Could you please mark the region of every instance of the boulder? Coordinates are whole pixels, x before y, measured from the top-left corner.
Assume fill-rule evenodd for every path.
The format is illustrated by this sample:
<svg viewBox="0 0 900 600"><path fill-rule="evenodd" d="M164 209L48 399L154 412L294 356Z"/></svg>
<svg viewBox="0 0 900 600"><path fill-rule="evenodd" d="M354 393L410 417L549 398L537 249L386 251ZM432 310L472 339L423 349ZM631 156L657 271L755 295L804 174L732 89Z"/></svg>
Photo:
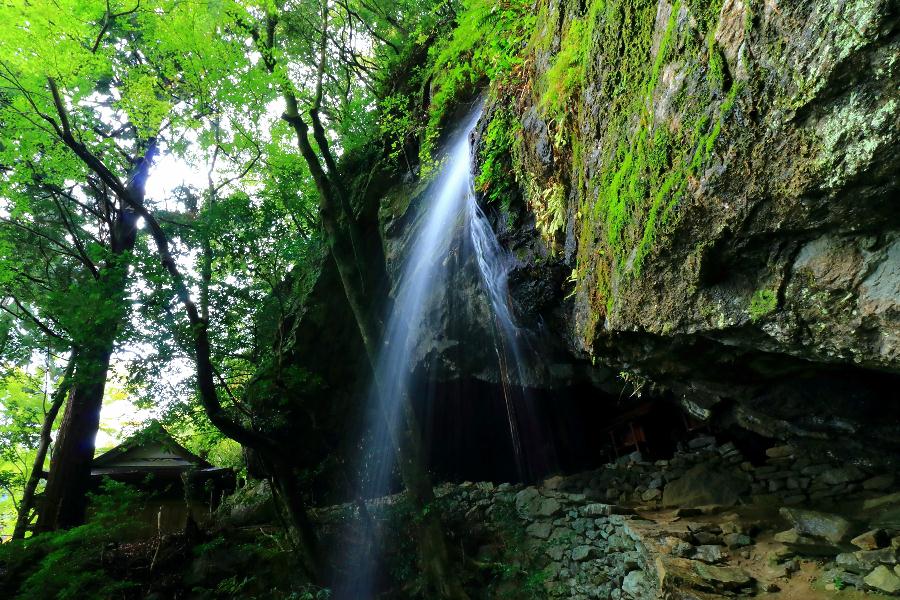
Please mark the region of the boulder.
<svg viewBox="0 0 900 600"><path fill-rule="evenodd" d="M596 503L592 503L585 506L581 509L582 514L589 516L607 516L611 514L610 509L610 505L606 504Z"/></svg>
<svg viewBox="0 0 900 600"><path fill-rule="evenodd" d="M894 493L865 500L863 504L863 511L882 509L888 507L900 506L900 492L896 492Z"/></svg>
<svg viewBox="0 0 900 600"><path fill-rule="evenodd" d="M587 545L581 545L574 548L571 553L572 560L578 562L584 561L592 557L598 551L593 546Z"/></svg>
<svg viewBox="0 0 900 600"><path fill-rule="evenodd" d="M751 585L753 580L748 574L738 567L720 567L701 563L695 561L694 571L699 575L702 580L711 584L718 589L733 590L742 588Z"/></svg>
<svg viewBox="0 0 900 600"><path fill-rule="evenodd" d="M892 548L882 548L882 549L854 552L854 554L862 563L873 567L880 563L890 565L894 565L898 564L898 554L896 550Z"/></svg>
<svg viewBox="0 0 900 600"><path fill-rule="evenodd" d="M584 87L569 99L580 117L550 126L527 93L516 110L523 129L514 167L529 183L527 228L543 236L550 251L538 256L563 256L575 279L570 297L558 301L569 346L616 368L634 369L669 388L691 414L705 419L715 412L728 422L780 440L802 437L867 443L892 432L897 422L881 418L884 395L862 375L848 392L827 384L813 391L807 378L785 376L797 372L823 377L845 366L897 373L900 368L900 337L896 336L900 303L900 228L896 217L898 120L895 11L891 2L842 2L839 17L829 1L752 3L745 0L715 4L686 2L669 18L674 3L636 3L636 15L595 32L582 60L589 68ZM535 34L534 90L541 89L570 24L585 17L584 2L549 2ZM637 23L654 48L669 48L630 73L624 40L638 39ZM665 132L669 162L650 178L641 144ZM709 88L712 53L693 51L707 39L722 52L726 84ZM558 181L568 181L552 231L533 224L547 220L547 204L535 196L554 197ZM627 81L650 81L649 87L605 84L628 70ZM698 140L682 134L708 125L717 133ZM631 114L632 93L638 93L648 115ZM579 152L557 152L550 131ZM685 174L675 157L692 157L698 163ZM684 182L677 194L670 194L672 182ZM668 212L677 203L677 219Z"/></svg>
<svg viewBox="0 0 900 600"><path fill-rule="evenodd" d="M864 481L862 485L865 490L876 491L883 491L890 488L894 484L895 478L892 474L884 474L882 475L878 475Z"/></svg>
<svg viewBox="0 0 900 600"><path fill-rule="evenodd" d="M862 574L870 571L881 564L894 565L897 563L896 552L889 548L869 551L846 552L837 555L835 560L837 565L843 569L853 572Z"/></svg>
<svg viewBox="0 0 900 600"><path fill-rule="evenodd" d="M784 458L788 457L793 456L794 450L793 446L786 445L769 448L766 451L766 456L770 458Z"/></svg>
<svg viewBox="0 0 900 600"><path fill-rule="evenodd" d="M717 564L725 561L727 554L722 546L714 545L702 545L697 547L696 548L693 558L708 564Z"/></svg>
<svg viewBox="0 0 900 600"><path fill-rule="evenodd" d="M535 516L548 517L558 514L562 510L562 506L559 501L554 498L543 498L538 504L535 511Z"/></svg>
<svg viewBox="0 0 900 600"><path fill-rule="evenodd" d="M656 488L646 490L641 496L641 499L646 502L654 501L658 499L662 496L662 492L657 488Z"/></svg>
<svg viewBox="0 0 900 600"><path fill-rule="evenodd" d="M515 495L515 505L518 512L524 515L533 516L540 504L542 497L536 488L530 487L522 490Z"/></svg>
<svg viewBox="0 0 900 600"><path fill-rule="evenodd" d="M785 544L791 551L805 555L820 556L833 556L837 555L841 552L840 548L819 538L809 536L805 536L799 533L794 529L789 530L777 533L774 537L775 541Z"/></svg>
<svg viewBox="0 0 900 600"><path fill-rule="evenodd" d="M646 575L641 571L632 571L623 579L622 586L622 591L630 596L635 598L639 597L647 583Z"/></svg>
<svg viewBox="0 0 900 600"><path fill-rule="evenodd" d="M858 588L862 588L863 584L863 578L858 574L839 569L828 569L823 574L821 580L823 582L827 582L826 586L829 584L834 585L834 582L839 581L844 585L849 585Z"/></svg>
<svg viewBox="0 0 900 600"><path fill-rule="evenodd" d="M886 533L883 529L874 529L863 533L852 539L851 543L855 546L863 550L873 550L885 547L889 544L889 539Z"/></svg>
<svg viewBox="0 0 900 600"><path fill-rule="evenodd" d="M228 496L217 510L217 518L234 526L249 526L276 522L278 514L268 480L250 480L246 485L236 490L234 494Z"/></svg>
<svg viewBox="0 0 900 600"><path fill-rule="evenodd" d="M749 545L753 542L748 535L740 533L731 533L723 535L723 542L730 548L735 548Z"/></svg>
<svg viewBox="0 0 900 600"><path fill-rule="evenodd" d="M790 521L796 531L802 535L822 538L834 544L838 544L846 540L852 532L852 524L841 516L822 512L784 507L779 510L781 515Z"/></svg>
<svg viewBox="0 0 900 600"><path fill-rule="evenodd" d="M716 441L714 437L710 436L702 436L690 440L688 443L689 449L696 449L708 447L715 446Z"/></svg>
<svg viewBox="0 0 900 600"><path fill-rule="evenodd" d="M542 487L547 490L555 491L560 489L564 485L565 480L562 476L556 475L545 480Z"/></svg>
<svg viewBox="0 0 900 600"><path fill-rule="evenodd" d="M839 553L835 558L835 562L837 566L846 571L858 574L861 574L869 571L873 566L867 566L861 562L857 556L852 552Z"/></svg>
<svg viewBox="0 0 900 600"><path fill-rule="evenodd" d="M703 463L690 469L680 478L667 484L663 493L663 505L668 506L683 506L694 507L706 505L714 505L731 506L737 503L740 497L749 491L750 484L745 475L735 471L719 469Z"/></svg>
<svg viewBox="0 0 900 600"><path fill-rule="evenodd" d="M836 485L859 481L863 479L865 475L859 468L852 465L845 465L847 466L838 467L827 470L820 475L820 479L825 483L831 485Z"/></svg>
<svg viewBox="0 0 900 600"><path fill-rule="evenodd" d="M892 570L882 565L877 567L868 575L864 578L864 582L869 586L877 590L891 594L895 594L900 592L900 577Z"/></svg>
<svg viewBox="0 0 900 600"><path fill-rule="evenodd" d="M900 531L900 504L880 511L870 519L870 525L873 527L882 528L888 530L895 530Z"/></svg>
<svg viewBox="0 0 900 600"><path fill-rule="evenodd" d="M534 522L526 528L526 533L532 537L539 539L545 539L549 538L553 525L549 522Z"/></svg>

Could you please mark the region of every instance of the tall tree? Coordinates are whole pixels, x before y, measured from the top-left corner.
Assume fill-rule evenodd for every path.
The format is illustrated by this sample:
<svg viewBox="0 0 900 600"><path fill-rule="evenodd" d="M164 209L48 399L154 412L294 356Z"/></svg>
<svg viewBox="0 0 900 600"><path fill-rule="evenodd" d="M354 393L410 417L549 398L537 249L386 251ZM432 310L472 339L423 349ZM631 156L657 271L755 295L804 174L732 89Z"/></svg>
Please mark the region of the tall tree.
<svg viewBox="0 0 900 600"><path fill-rule="evenodd" d="M74 377L58 438L38 524L39 531L78 525L84 518L91 463L110 358L131 310L126 291L138 229L137 216L130 204L143 204L147 180L158 141L174 122L168 106L158 101L154 87L161 78L147 69L140 54L132 51L131 27L141 5L106 2L63 1L52 4L15 2L3 6L0 42L0 79L5 89L0 101L0 119L11 133L0 153L0 164L5 165L4 192L16 205L9 218L13 226L30 229L72 259L72 267L81 271L75 284L53 298L58 306L66 306L70 318L64 327L79 350L74 361ZM53 212L53 219L36 218Z"/></svg>
<svg viewBox="0 0 900 600"><path fill-rule="evenodd" d="M94 453L94 442L100 425L100 414L110 361L116 338L127 317L126 292L129 255L134 248L136 236L136 219L132 210L126 208L128 200L142 203L146 178L153 152L152 147L148 155L140 157L127 185L114 193L119 202L112 224L111 251L105 263L97 272L97 280L104 295L103 299L109 309L99 313L89 329L90 338L82 341L79 352L75 356L75 378L60 428L56 449L51 464L44 501L38 522L38 530L44 531L75 526L84 521L91 464ZM97 158L84 150L64 128L61 136L71 147L81 149L86 163ZM60 101L57 114L61 123L68 119Z"/></svg>
<svg viewBox="0 0 900 600"><path fill-rule="evenodd" d="M259 159L259 150L245 129L260 118L242 106L249 99L260 100L245 46L217 43L221 33L215 7L160 0L117 12L109 7L94 13L79 2L60 3L58 10L91 31L90 44L78 44L78 33L57 31L54 22L68 20L57 14L52 21L41 11L28 18L54 31L52 38L76 41L71 51L89 63L96 52L103 67L85 72L74 67L66 88L60 75L46 81L52 102L44 110L41 95L20 84L23 76L16 74L17 88L27 101L22 112L39 123L42 140L59 142L67 157L75 156L67 176L80 170L116 203L116 208L134 223L141 217L160 249L163 267L171 277L168 285L149 271L147 260L131 260L128 266L140 266L151 294L159 297L164 311L168 309L167 293L173 292L185 309L187 328L172 330L176 343L187 340L197 364L198 396L211 422L229 437L260 451L266 457L297 533L304 565L313 577L319 576L314 537L290 459L272 436L256 428L223 372L213 361L216 350L208 332L211 323L221 325L224 316L213 309L215 249L221 245L213 237L223 189L247 175ZM144 139L148 148L185 160L206 153L210 154L208 186L196 196L165 198L167 206L146 200L142 192L151 160L136 160L133 177L119 177L117 170ZM193 272L171 239L198 243L198 268ZM85 368L81 367L84 348L80 346L70 407L86 405L73 402ZM79 448L65 444L61 434L60 460L79 456ZM114 114L82 110L84 102L103 105ZM224 176L218 172L217 159L237 166ZM28 60L18 67L43 73L46 67ZM112 123L120 125L101 140L94 134ZM90 422L73 437L84 439L95 424ZM301 216L290 214L298 224L294 233L305 234ZM103 18L78 21L83 11ZM98 412L76 412L83 422ZM87 466L90 456L82 451L81 465ZM132 249L143 250L132 235ZM199 302L195 304L193 290L199 290ZM50 475L64 471L53 465ZM109 362L92 361L103 369Z"/></svg>

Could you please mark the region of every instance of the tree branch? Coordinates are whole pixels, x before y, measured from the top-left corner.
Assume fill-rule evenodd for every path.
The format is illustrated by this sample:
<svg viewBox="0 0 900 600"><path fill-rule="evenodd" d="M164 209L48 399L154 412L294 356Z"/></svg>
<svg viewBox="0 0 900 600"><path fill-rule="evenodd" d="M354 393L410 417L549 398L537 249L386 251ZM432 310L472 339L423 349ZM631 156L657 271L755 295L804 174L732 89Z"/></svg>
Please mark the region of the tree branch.
<svg viewBox="0 0 900 600"><path fill-rule="evenodd" d="M4 304L0 303L0 308L8 313L17 319L30 321L38 327L43 332L50 337L68 343L68 339L52 330L51 328L32 313L15 297L11 297L13 302L22 314L17 313L11 310Z"/></svg>

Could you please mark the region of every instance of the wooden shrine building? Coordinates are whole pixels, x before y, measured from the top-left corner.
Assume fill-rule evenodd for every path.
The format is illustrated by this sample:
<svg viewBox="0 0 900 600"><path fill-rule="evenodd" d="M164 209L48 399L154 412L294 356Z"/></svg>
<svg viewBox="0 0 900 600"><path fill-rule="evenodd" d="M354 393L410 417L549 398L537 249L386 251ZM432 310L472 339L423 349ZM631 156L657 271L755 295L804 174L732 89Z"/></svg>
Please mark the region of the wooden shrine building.
<svg viewBox="0 0 900 600"><path fill-rule="evenodd" d="M232 469L217 467L183 447L160 424L154 423L119 445L95 458L91 470L92 488L98 491L104 478L132 485L147 494L148 499L137 518L145 527L165 533L179 531L185 527L189 513L198 524L207 520L224 495L234 490L235 475Z"/></svg>

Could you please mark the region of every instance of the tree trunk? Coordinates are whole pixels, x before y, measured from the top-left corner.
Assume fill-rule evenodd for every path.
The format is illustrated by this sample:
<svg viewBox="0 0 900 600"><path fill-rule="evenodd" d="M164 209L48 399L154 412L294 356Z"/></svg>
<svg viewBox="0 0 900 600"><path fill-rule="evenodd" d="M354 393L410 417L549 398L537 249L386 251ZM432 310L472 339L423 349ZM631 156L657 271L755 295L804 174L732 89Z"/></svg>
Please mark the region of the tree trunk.
<svg viewBox="0 0 900 600"><path fill-rule="evenodd" d="M408 395L404 394L400 401L405 426L392 432L397 438L401 476L415 510L421 516L417 528L420 563L427 580L439 598L450 600L462 600L468 597L452 567L440 518L433 506L434 497L430 477L425 466L425 458L420 437L420 428ZM355 318L371 365L376 386L381 395L384 388L378 379L377 366L382 329L382 323L370 314L372 297L366 294L364 284L366 277L361 271L353 250L354 246L348 229L342 226L341 221L354 220L353 215L342 214L341 192L330 186L309 143L305 124L295 112L284 117L296 130L300 150L310 167L320 194L320 214L332 255L337 265L347 299ZM373 271L384 273L384 264L371 266Z"/></svg>
<svg viewBox="0 0 900 600"><path fill-rule="evenodd" d="M38 532L70 528L84 523L87 501L86 494L90 484L90 474L108 370L116 337L127 316L125 293L127 284L128 262L127 258L135 246L137 217L132 211L123 209L118 216L112 244L113 256L101 272L97 282L109 305L115 308L98 312L96 324L83 334L84 342L75 361L75 372L72 388L60 428L51 464L44 501L41 508L37 525Z"/></svg>
<svg viewBox="0 0 900 600"><path fill-rule="evenodd" d="M437 597L450 600L465 600L469 597L464 590L457 574L453 569L439 513L434 505L435 499L432 482L425 466L425 454L421 439L419 425L408 395L404 394L401 407L406 428L401 431L399 464L401 476L412 504L418 514L417 537L420 566Z"/></svg>
<svg viewBox="0 0 900 600"><path fill-rule="evenodd" d="M134 212L145 220L148 229L155 242L162 265L170 275L176 294L186 313L193 333L193 345L198 395L205 412L213 425L228 437L259 452L264 462L278 483L277 488L284 500L289 518L297 533L299 550L305 567L313 581L322 583L318 562L317 543L315 533L308 518L294 472L281 457L283 450L275 439L232 418L219 399L214 378L214 370L208 329L209 322L193 300L184 278L170 249L167 235L153 214L143 205L142 198L135 195L127 195L122 198ZM204 273L202 277L207 278L212 273Z"/></svg>
<svg viewBox="0 0 900 600"><path fill-rule="evenodd" d="M80 349L75 368L75 377L53 455L44 499L35 531L42 532L81 525L84 521L87 501L86 495L90 484L90 473L108 369L116 337L128 314L125 294L128 278L129 258L135 247L137 232L137 217L131 205L143 205L146 180L156 152L155 141L150 140L143 156L137 157L125 184L73 134L61 94L54 79L48 76L48 85L61 123L52 123L59 138L115 195L119 202L115 215L109 242L110 256L92 284L97 286L105 301L98 311L92 324L86 324L78 340Z"/></svg>
<svg viewBox="0 0 900 600"><path fill-rule="evenodd" d="M75 378L60 428L51 463L47 485L37 525L37 532L43 532L74 527L84 522L96 434L98 430L107 372L112 351L115 329L107 338L93 348L80 353L76 361Z"/></svg>
<svg viewBox="0 0 900 600"><path fill-rule="evenodd" d="M311 580L317 582L324 582L322 570L319 559L319 552L317 536L307 513L301 490L298 485L298 479L292 467L281 458L272 458L266 461L267 467L271 472L278 490L273 490L281 498L288 520L295 531L297 538L296 543L303 566Z"/></svg>
<svg viewBox="0 0 900 600"><path fill-rule="evenodd" d="M18 510L16 523L12 535L12 539L23 539L30 523L32 509L34 508L34 498L37 486L41 478L46 457L51 441L52 428L61 407L71 386L75 363L75 354L73 350L65 371L52 397L51 404L44 418L41 429L37 451L31 472L25 486Z"/></svg>

